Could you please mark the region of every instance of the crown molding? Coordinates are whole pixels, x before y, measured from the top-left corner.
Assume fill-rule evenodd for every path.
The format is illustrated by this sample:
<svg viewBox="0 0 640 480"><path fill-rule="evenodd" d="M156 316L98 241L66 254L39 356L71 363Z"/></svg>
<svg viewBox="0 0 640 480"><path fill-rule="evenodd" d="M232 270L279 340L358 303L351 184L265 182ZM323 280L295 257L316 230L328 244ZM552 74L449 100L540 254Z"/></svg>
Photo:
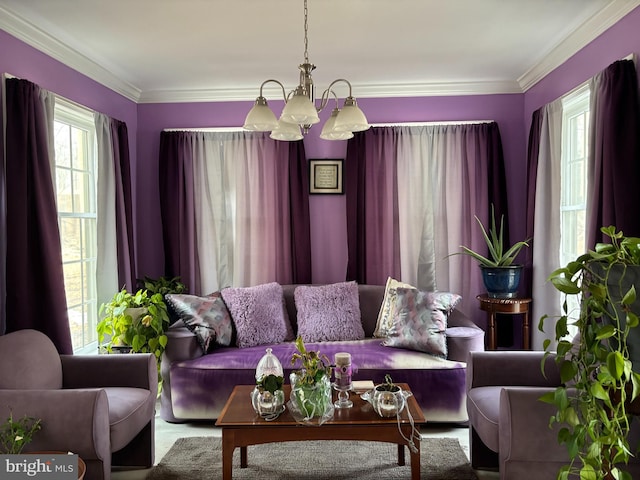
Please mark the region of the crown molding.
<svg viewBox="0 0 640 480"><path fill-rule="evenodd" d="M608 5L577 28L567 37L549 51L543 55L543 59L524 73L517 81L522 91L525 92L550 73L565 62L572 56L633 10L640 5L640 0L614 0Z"/></svg>
<svg viewBox="0 0 640 480"><path fill-rule="evenodd" d="M44 53L131 100L137 103L140 97L141 90L133 85L119 78L106 69L79 52L71 48L19 16L0 6L0 27L8 33L38 50Z"/></svg>
<svg viewBox="0 0 640 480"><path fill-rule="evenodd" d="M566 38L544 55L542 60L528 70L516 80L487 81L479 82L439 82L402 84L352 85L359 98L390 97L449 96L518 93L525 92L582 48L630 12L640 4L640 0L615 0L575 30ZM121 79L102 66L43 31L21 17L0 6L0 28L31 46L135 102L140 103L172 103L234 101L254 101L257 95L257 88L172 90L151 90L145 91ZM264 93L270 97L279 98L282 92L276 89L270 91L265 88Z"/></svg>
<svg viewBox="0 0 640 480"><path fill-rule="evenodd" d="M402 97L476 95L490 94L523 93L517 81L487 81L485 82L456 82L365 85L352 84L355 98L379 98ZM138 103L179 103L202 102L237 101L255 101L259 90L256 86L250 88L209 90L205 89L195 90L159 90L142 92ZM262 94L268 99L282 99L282 89L265 87Z"/></svg>

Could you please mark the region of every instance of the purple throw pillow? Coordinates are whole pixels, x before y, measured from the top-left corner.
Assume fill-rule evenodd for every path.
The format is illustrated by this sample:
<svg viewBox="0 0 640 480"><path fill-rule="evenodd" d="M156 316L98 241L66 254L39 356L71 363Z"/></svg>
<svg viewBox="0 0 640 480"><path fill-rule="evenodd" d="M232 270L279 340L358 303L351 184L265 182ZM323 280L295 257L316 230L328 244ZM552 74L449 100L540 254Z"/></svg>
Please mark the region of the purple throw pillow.
<svg viewBox="0 0 640 480"><path fill-rule="evenodd" d="M233 334L233 324L228 310L219 291L204 297L182 294L167 294L165 298L170 307L174 310L190 331L194 333L199 344L205 354L210 353L216 345L223 346L230 346Z"/></svg>
<svg viewBox="0 0 640 480"><path fill-rule="evenodd" d="M395 315L392 326L387 337L382 344L386 346L421 351L442 358L447 358L446 332L448 316L461 299L459 295L447 292L431 292L398 287L396 291L396 298Z"/></svg>
<svg viewBox="0 0 640 480"><path fill-rule="evenodd" d="M293 339L293 332L284 303L282 286L275 282L251 287L226 288L221 291L224 300L230 312L236 328L236 345L240 348L255 346L259 345L276 344Z"/></svg>
<svg viewBox="0 0 640 480"><path fill-rule="evenodd" d="M365 336L361 320L358 287L356 282L344 282L321 286L297 286L294 292L294 296L297 312L298 334L306 342L360 340Z"/></svg>

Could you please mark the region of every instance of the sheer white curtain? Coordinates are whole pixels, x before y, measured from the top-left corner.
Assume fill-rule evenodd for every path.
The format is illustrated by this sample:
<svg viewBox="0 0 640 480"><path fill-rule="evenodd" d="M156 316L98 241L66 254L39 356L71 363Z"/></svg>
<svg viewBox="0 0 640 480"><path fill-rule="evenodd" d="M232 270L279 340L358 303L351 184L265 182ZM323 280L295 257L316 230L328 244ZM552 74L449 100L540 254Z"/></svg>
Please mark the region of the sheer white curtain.
<svg viewBox="0 0 640 480"><path fill-rule="evenodd" d="M532 305L531 317L536 323L542 315L556 316L561 314L561 295L547 279L550 273L557 269L560 264L561 225L560 218L562 131L562 99L543 106L541 113L541 128L536 187L533 249L533 263L532 296L535 300ZM532 330L532 349L542 351L544 339L555 339L555 331L548 322L544 332L540 332L534 323Z"/></svg>
<svg viewBox="0 0 640 480"><path fill-rule="evenodd" d="M94 119L96 130L97 158L97 183L96 187L97 197L97 248L96 271L97 301L98 306L107 301L113 296L113 292L119 291L123 285L119 285L117 267L118 263L117 250L117 232L115 207L116 203L116 183L113 165L114 157L110 116L95 112Z"/></svg>
<svg viewBox="0 0 640 480"><path fill-rule="evenodd" d="M291 283L291 233L289 205L289 166L282 156L274 155L274 145L266 137L237 132L202 132L195 135L193 147L195 221L200 277L200 286L202 293L209 293L231 285L255 285L278 279L280 283Z"/></svg>
<svg viewBox="0 0 640 480"><path fill-rule="evenodd" d="M484 141L473 131L473 125L436 125L399 127L398 154L398 200L401 259L402 280L423 289L452 291L461 294L465 300L459 309L471 317L477 308L475 297L480 291L480 274L476 264L465 256L448 257L449 253L460 251L460 245L469 245L477 249L478 234L473 229L478 227L475 223L461 220L472 218L475 214L485 223L488 210L488 155L478 154L482 149L478 146Z"/></svg>

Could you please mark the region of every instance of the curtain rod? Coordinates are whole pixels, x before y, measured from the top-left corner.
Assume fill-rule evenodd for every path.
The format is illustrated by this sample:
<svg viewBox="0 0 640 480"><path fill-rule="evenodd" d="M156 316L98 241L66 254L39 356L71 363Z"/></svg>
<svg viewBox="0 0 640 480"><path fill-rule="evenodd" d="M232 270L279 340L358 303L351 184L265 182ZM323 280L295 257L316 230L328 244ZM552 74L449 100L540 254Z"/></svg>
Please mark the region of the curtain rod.
<svg viewBox="0 0 640 480"><path fill-rule="evenodd" d="M408 122L386 123L372 123L370 127L382 127L405 126L428 126L451 125L472 124L493 123L496 121L492 120L472 120L470 121L446 121L424 122Z"/></svg>
<svg viewBox="0 0 640 480"><path fill-rule="evenodd" d="M188 128L166 128L162 131L169 132L181 131L198 132L236 132L247 131L240 127L209 127L195 128L192 127Z"/></svg>

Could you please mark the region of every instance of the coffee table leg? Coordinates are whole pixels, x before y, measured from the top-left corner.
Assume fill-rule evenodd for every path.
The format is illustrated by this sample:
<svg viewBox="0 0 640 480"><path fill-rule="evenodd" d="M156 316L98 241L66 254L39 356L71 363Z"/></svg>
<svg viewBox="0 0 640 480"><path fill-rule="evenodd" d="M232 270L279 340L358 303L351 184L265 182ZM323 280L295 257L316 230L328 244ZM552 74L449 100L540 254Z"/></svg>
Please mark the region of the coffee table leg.
<svg viewBox="0 0 640 480"><path fill-rule="evenodd" d="M404 466L405 464L405 452L404 445L401 444L397 444L398 454L398 465L400 466Z"/></svg>
<svg viewBox="0 0 640 480"><path fill-rule="evenodd" d="M412 480L420 480L420 467L421 469L420 460L420 443L417 439L415 442L416 452L410 451L411 471L411 476Z"/></svg>
<svg viewBox="0 0 640 480"><path fill-rule="evenodd" d="M229 434L223 427L222 434L222 467L223 473L222 480L232 480L233 452L235 448L233 435Z"/></svg>
<svg viewBox="0 0 640 480"><path fill-rule="evenodd" d="M241 468L247 468L248 463L247 460L247 446L241 446L240 449Z"/></svg>

